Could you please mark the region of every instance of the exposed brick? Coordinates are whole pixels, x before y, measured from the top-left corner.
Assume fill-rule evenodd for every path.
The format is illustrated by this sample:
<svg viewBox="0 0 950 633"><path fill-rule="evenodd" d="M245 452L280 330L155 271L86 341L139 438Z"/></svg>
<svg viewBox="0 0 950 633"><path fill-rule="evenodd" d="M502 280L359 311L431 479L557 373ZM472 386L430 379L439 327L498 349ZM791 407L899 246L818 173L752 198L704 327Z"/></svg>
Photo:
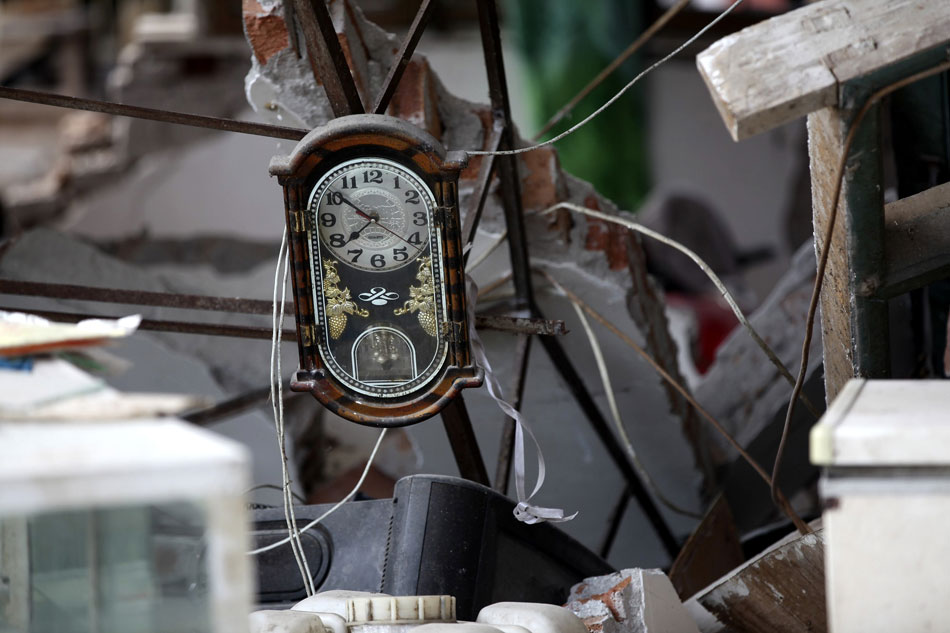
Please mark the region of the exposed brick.
<svg viewBox="0 0 950 633"><path fill-rule="evenodd" d="M438 97L428 61L423 58L414 58L408 64L392 99L389 112L393 116L404 119L424 129L435 137L440 138L442 134L442 124L438 108Z"/></svg>
<svg viewBox="0 0 950 633"><path fill-rule="evenodd" d="M625 569L608 575L590 578L572 588L566 607L583 620L590 633L699 633L696 625L683 606L668 578L659 570Z"/></svg>
<svg viewBox="0 0 950 633"><path fill-rule="evenodd" d="M493 118L490 108L486 106L474 106L471 112L480 118L483 132L483 142L480 149L487 149L487 145L491 136L493 127ZM480 155L470 157L468 164L460 174L460 181L475 181L480 171L482 163L485 157Z"/></svg>
<svg viewBox="0 0 950 633"><path fill-rule="evenodd" d="M608 261L608 265L611 270L622 270L628 268L628 262L626 245L627 233L626 229L618 225L593 218L587 218L588 229L585 240L585 249L604 252ZM597 198L590 195L585 201L585 206L595 210L599 209Z"/></svg>
<svg viewBox="0 0 950 633"><path fill-rule="evenodd" d="M266 10L255 0L243 0L242 6L246 37L259 63L263 65L276 54L289 46L288 33L282 16Z"/></svg>
<svg viewBox="0 0 950 633"><path fill-rule="evenodd" d="M521 155L520 175L522 182L522 195L523 205L526 210L543 210L558 202L558 175L560 171L556 151L549 146Z"/></svg>

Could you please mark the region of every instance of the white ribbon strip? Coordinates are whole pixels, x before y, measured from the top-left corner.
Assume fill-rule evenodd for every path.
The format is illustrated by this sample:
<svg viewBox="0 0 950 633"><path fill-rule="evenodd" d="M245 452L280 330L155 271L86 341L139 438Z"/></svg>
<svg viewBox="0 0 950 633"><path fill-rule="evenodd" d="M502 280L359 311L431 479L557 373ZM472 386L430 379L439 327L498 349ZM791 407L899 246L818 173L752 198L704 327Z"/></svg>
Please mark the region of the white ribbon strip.
<svg viewBox="0 0 950 633"><path fill-rule="evenodd" d="M484 346L475 329L475 310L478 288L470 276L466 276L468 307L468 318L469 336L473 353L477 364L484 370L487 389L489 394L505 414L515 421L514 471L517 498L518 502L513 512L516 519L527 524L534 524L544 522L565 522L573 519L577 512L566 517L562 509L537 506L530 503L542 486L545 476L545 464L539 443L530 427L517 409L503 399L501 388L487 358ZM524 437L526 433L536 448L538 464L537 481L531 494L525 497L525 456Z"/></svg>

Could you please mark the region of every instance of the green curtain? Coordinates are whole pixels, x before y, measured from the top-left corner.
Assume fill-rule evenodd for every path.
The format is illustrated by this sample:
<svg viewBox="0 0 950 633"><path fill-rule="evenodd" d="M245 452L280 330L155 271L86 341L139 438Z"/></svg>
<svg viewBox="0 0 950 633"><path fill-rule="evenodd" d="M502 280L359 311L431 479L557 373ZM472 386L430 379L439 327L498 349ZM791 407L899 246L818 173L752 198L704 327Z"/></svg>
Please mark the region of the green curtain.
<svg viewBox="0 0 950 633"><path fill-rule="evenodd" d="M637 0L604 0L581 2L574 0L505 0L506 16L515 36L525 67L524 85L512 87L523 90L534 118L534 127L521 133L530 136L633 41L641 31L641 3ZM636 210L649 188L650 178L646 149L643 84L638 84L597 118L572 135L557 143L562 165L571 173L592 183L598 191L628 210ZM580 121L615 94L642 69L642 59L634 55L576 107L573 112L548 133L548 138Z"/></svg>

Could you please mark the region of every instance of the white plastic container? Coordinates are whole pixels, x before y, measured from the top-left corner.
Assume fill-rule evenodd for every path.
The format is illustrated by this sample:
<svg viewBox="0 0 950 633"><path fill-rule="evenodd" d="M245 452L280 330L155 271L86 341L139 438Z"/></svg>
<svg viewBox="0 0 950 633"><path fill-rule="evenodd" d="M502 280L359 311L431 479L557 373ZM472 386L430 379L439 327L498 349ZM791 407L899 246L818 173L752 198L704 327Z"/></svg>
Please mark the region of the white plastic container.
<svg viewBox="0 0 950 633"><path fill-rule="evenodd" d="M851 380L811 432L811 460L825 467L820 486L824 504L825 566L829 626L832 633L950 631L950 537L950 381L885 381Z"/></svg>
<svg viewBox="0 0 950 633"><path fill-rule="evenodd" d="M308 598L293 607L289 617L285 611L259 611L251 614L251 633L374 633L407 633L411 631L421 633L587 633L587 628L575 614L563 607L547 604L505 602L486 606L480 612L475 623L456 621L455 598L451 596L390 596L386 594L368 594L361 592L329 591Z"/></svg>
<svg viewBox="0 0 950 633"><path fill-rule="evenodd" d="M0 423L0 632L75 631L149 633L180 631L227 633L246 631L251 594L243 491L248 487L249 455L241 445L176 419L89 423Z"/></svg>

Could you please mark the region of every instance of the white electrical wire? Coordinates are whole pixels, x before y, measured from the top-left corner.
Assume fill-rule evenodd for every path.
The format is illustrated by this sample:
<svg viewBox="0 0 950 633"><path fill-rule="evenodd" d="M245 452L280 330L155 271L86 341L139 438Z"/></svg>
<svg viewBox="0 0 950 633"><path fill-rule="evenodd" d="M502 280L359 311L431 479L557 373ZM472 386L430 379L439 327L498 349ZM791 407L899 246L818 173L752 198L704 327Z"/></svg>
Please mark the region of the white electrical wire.
<svg viewBox="0 0 950 633"><path fill-rule="evenodd" d="M293 552L307 595L312 596L315 591L307 557L300 539L296 525L288 466L288 458L286 450L286 440L283 415L283 402L280 347L281 343L287 280L289 275L288 236L285 228L279 251L273 293L271 366L271 398L279 450L281 458L283 506L286 524ZM278 285L280 289L280 301L278 310Z"/></svg>
<svg viewBox="0 0 950 633"><path fill-rule="evenodd" d="M789 370L754 328L720 278L695 252L678 242L641 224L619 216L608 214L568 202L560 202L544 210L541 215L550 214L558 209L563 208L608 222L620 225L666 244L688 256L706 275L717 288L738 320L759 347L787 381L794 385L795 379ZM820 415L814 406L805 396L801 395L802 402L818 418Z"/></svg>
<svg viewBox="0 0 950 633"><path fill-rule="evenodd" d="M258 490L269 489L280 491L284 490L283 486L279 486L271 483L261 483L253 486L244 491L245 495ZM306 503L305 499L297 493L292 492L293 497L302 504Z"/></svg>
<svg viewBox="0 0 950 633"><path fill-rule="evenodd" d="M500 236L482 253L475 260L468 263L466 267L466 271L471 271L485 261L507 238L508 233L505 229Z"/></svg>
<svg viewBox="0 0 950 633"><path fill-rule="evenodd" d="M548 140L538 144L518 149L489 151L490 150L467 150L468 155L515 155L529 152L554 143L575 132L598 116L645 76L692 44L737 7L744 0L736 0L729 7L698 32L670 53L650 66L635 77L610 99L591 114L564 132Z"/></svg>
<svg viewBox="0 0 950 633"><path fill-rule="evenodd" d="M309 523L299 530L298 534L303 534L310 530L339 509L345 503L355 496L363 484L373 463L387 430L384 428L381 432L371 453L367 461L366 465L360 478L354 487L345 497L319 517ZM257 555L275 549L292 541L292 537L288 537L271 544L248 552L248 555Z"/></svg>
<svg viewBox="0 0 950 633"><path fill-rule="evenodd" d="M648 486L660 502L676 513L695 519L701 519L703 515L683 508L665 496L640 460L625 429L612 385L609 372L598 340L581 306L576 301L570 301L576 312L587 335L604 388L610 411L619 435L628 454Z"/></svg>

